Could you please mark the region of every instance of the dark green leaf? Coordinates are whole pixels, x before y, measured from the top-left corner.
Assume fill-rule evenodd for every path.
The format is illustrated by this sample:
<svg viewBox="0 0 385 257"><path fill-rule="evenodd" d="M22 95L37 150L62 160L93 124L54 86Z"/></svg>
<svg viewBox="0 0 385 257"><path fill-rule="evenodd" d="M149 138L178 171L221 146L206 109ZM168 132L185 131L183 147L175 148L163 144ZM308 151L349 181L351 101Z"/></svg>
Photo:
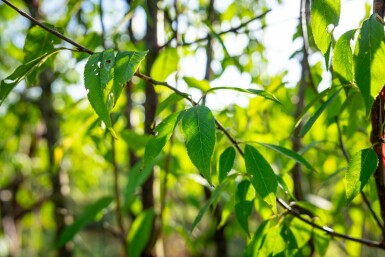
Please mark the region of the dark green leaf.
<svg viewBox="0 0 385 257"><path fill-rule="evenodd" d="M226 177L228 173L232 168L234 163L236 153L234 148L232 147L228 147L221 155L219 161L219 182L222 182Z"/></svg>
<svg viewBox="0 0 385 257"><path fill-rule="evenodd" d="M356 30L349 30L342 35L338 40L334 48L333 55L333 70L341 81L343 83L353 84L354 82L353 56L353 54L350 43L354 36Z"/></svg>
<svg viewBox="0 0 385 257"><path fill-rule="evenodd" d="M248 190L251 183L247 180L243 180L238 184L235 196L235 214L238 221L241 226L250 238L248 219L251 214L252 208L253 206L252 201L250 201L246 199Z"/></svg>
<svg viewBox="0 0 385 257"><path fill-rule="evenodd" d="M325 54L330 46L331 40L332 29L327 26L333 26L333 28L337 26L339 22L340 13L341 5L340 0L311 0L311 25L313 37L317 47L321 50L322 54Z"/></svg>
<svg viewBox="0 0 385 257"><path fill-rule="evenodd" d="M96 217L98 213L109 206L113 199L112 197L103 197L92 204L88 206L84 207L84 211L81 216L77 219L76 219L74 223L64 229L64 230L61 234L58 241L58 247L62 246L72 239L85 225L95 220Z"/></svg>
<svg viewBox="0 0 385 257"><path fill-rule="evenodd" d="M132 224L128 235L127 240L129 245L128 252L128 256L133 257L139 257L145 248L150 238L151 234L153 230L153 224L155 216L155 213L153 209L147 209L139 214Z"/></svg>
<svg viewBox="0 0 385 257"><path fill-rule="evenodd" d="M146 56L147 52L141 52L125 51L123 52L118 52L115 59L114 76L114 83L112 93L114 100L113 102L115 106L117 100L121 93L122 89L128 81L130 81L138 68L140 64Z"/></svg>
<svg viewBox="0 0 385 257"><path fill-rule="evenodd" d="M355 154L354 155L349 163L348 168L345 174L345 185L347 200L347 205L357 196L367 183L370 177L374 173L376 169L378 164L378 160L377 156L375 152L372 148L368 148L360 151Z"/></svg>
<svg viewBox="0 0 385 257"><path fill-rule="evenodd" d="M264 158L256 149L249 145L245 145L245 159L246 169L249 176L252 184L258 194L272 209L274 213L277 213L276 200L276 195L278 184L275 174L268 162Z"/></svg>
<svg viewBox="0 0 385 257"><path fill-rule="evenodd" d="M204 176L211 185L211 157L213 153L214 148L216 139L215 138L215 123L214 118L209 108L202 106L194 106L186 111L183 117L182 122L182 129L188 154L192 162Z"/></svg>
<svg viewBox="0 0 385 257"><path fill-rule="evenodd" d="M216 201L220 194L220 193L227 184L225 181L224 183L222 183L218 186L215 189L212 193L211 196L206 203L200 210L192 225L191 231L193 231L202 218L205 213L210 206Z"/></svg>
<svg viewBox="0 0 385 257"><path fill-rule="evenodd" d="M300 132L300 137L304 137L306 134L311 128L315 122L322 113L327 107L327 106L331 104L338 95L341 90L340 88L339 90L334 93L328 100L321 105L321 106L311 118L307 121L303 127Z"/></svg>
<svg viewBox="0 0 385 257"><path fill-rule="evenodd" d="M171 136L179 119L181 112L175 112L166 118L156 127L154 131L156 135L151 137L148 141L146 145L144 156L143 167L145 167L155 159L159 154Z"/></svg>
<svg viewBox="0 0 385 257"><path fill-rule="evenodd" d="M64 49L58 48L60 49L55 49L49 52L18 67L16 69L12 74L0 82L0 104L1 105L10 92L14 87L34 70L44 63L47 59L58 52Z"/></svg>
<svg viewBox="0 0 385 257"><path fill-rule="evenodd" d="M378 94L385 83L385 68L384 64L385 56L385 45L384 26L377 21L376 14L373 14L369 19L364 22L358 37L355 49L355 79L358 86L365 101L367 113L370 111L374 99Z"/></svg>
<svg viewBox="0 0 385 257"><path fill-rule="evenodd" d="M309 169L313 171L315 170L307 160L302 157L302 156L295 152L286 148L276 145L269 144L263 143L258 143L277 152L282 154L291 159L303 165Z"/></svg>

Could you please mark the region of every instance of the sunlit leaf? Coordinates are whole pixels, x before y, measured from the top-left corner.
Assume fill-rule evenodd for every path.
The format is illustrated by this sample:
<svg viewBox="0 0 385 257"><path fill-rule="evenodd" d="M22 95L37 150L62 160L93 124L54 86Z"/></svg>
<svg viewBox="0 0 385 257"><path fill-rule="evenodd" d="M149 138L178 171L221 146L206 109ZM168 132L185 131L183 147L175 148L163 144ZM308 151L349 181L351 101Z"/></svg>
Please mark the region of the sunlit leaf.
<svg viewBox="0 0 385 257"><path fill-rule="evenodd" d="M322 54L326 53L330 45L331 41L331 33L334 27L338 25L339 21L341 5L340 0L311 0L311 25L313 37L317 47L321 50Z"/></svg>
<svg viewBox="0 0 385 257"><path fill-rule="evenodd" d="M348 204L356 197L368 182L369 179L375 171L378 164L378 160L377 156L375 152L372 148L368 148L360 151L353 155L352 159L349 163L348 168L345 174L345 185L347 200Z"/></svg>
<svg viewBox="0 0 385 257"><path fill-rule="evenodd" d="M285 223L283 223L282 226L280 233L280 235L283 240L285 244L284 250L280 253L283 257L284 256L288 257L295 256L298 251L298 246L295 238L289 226ZM278 256L282 256L280 255L275 255Z"/></svg>
<svg viewBox="0 0 385 257"><path fill-rule="evenodd" d="M277 152L282 154L291 159L303 165L308 168L308 169L313 171L315 170L312 166L307 160L297 153L289 149L276 145L269 144L263 143L258 143Z"/></svg>
<svg viewBox="0 0 385 257"><path fill-rule="evenodd" d="M101 119L108 129L112 132L112 125L109 114L114 102L114 98L112 89L113 81L113 70L115 59L114 53L112 49L110 49L103 52L94 53L88 60L85 66L84 73L84 80L85 86L88 91L88 99L96 113Z"/></svg>
<svg viewBox="0 0 385 257"><path fill-rule="evenodd" d="M329 244L331 237L322 231L317 229L315 229L314 231L313 229L314 245L315 249L318 255L321 257L325 256L328 249Z"/></svg>
<svg viewBox="0 0 385 257"><path fill-rule="evenodd" d="M367 113L370 111L374 99L378 94L385 83L385 68L384 64L385 56L385 45L384 26L377 21L376 14L373 14L368 20L364 21L357 40L354 56L355 66L355 79L358 86L365 101Z"/></svg>
<svg viewBox="0 0 385 257"><path fill-rule="evenodd" d="M290 229L294 236L297 243L299 249L300 249L306 245L309 241L311 239L312 235L313 228L308 224L302 221L297 218L293 218L290 223Z"/></svg>
<svg viewBox="0 0 385 257"><path fill-rule="evenodd" d="M258 194L272 209L274 213L277 213L276 199L276 195L278 184L275 174L268 162L264 158L256 149L249 145L246 145L244 154L245 158L246 169L249 176L252 184Z"/></svg>
<svg viewBox="0 0 385 257"><path fill-rule="evenodd" d="M201 220L203 216L209 207L217 200L220 195L221 192L227 184L225 181L224 183L222 183L218 186L215 189L212 193L210 197L206 203L200 210L193 223L191 229L192 232Z"/></svg>
<svg viewBox="0 0 385 257"><path fill-rule="evenodd" d="M228 173L232 168L234 163L236 153L234 148L232 147L228 147L228 148L224 150L222 154L220 155L219 164L219 182L222 182L226 177Z"/></svg>
<svg viewBox="0 0 385 257"><path fill-rule="evenodd" d="M338 40L334 48L332 61L333 63L333 70L339 78L343 83L353 84L354 82L353 54L352 50L350 45L356 31L357 30L349 30L342 35Z"/></svg>
<svg viewBox="0 0 385 257"><path fill-rule="evenodd" d="M123 52L119 52L116 54L114 72L114 82L112 92L113 100L114 106L123 88L127 82L131 80L134 74L145 57L148 52L141 52L125 51Z"/></svg>
<svg viewBox="0 0 385 257"><path fill-rule="evenodd" d="M206 92L210 90L211 87L210 86L209 82L206 80L198 80L192 77L183 77L183 79L187 84L189 87L198 89L202 91L202 92Z"/></svg>
<svg viewBox="0 0 385 257"><path fill-rule="evenodd" d="M48 58L62 50L60 47L59 49L55 49L50 51L39 57L19 66L15 70L12 74L1 81L0 86L0 105L2 104L5 99L14 87L34 70L44 63Z"/></svg>
<svg viewBox="0 0 385 257"><path fill-rule="evenodd" d="M214 87L207 91L206 93L212 92L218 90L231 90L246 93L260 96L264 98L275 102L279 104L281 104L281 102L272 94L268 92L263 90L253 89L252 88L246 89L234 87Z"/></svg>
<svg viewBox="0 0 385 257"><path fill-rule="evenodd" d="M152 67L151 68L151 74L150 72L151 77L159 81L165 81L168 77L170 75L177 70L179 63L179 59L180 59L176 48L167 48L161 52L156 59Z"/></svg>
<svg viewBox="0 0 385 257"><path fill-rule="evenodd" d="M247 200L246 198L250 183L248 180L243 180L238 184L237 189L235 195L235 214L239 224L240 224L243 229L247 234L249 236L250 236L248 219L251 214L252 208L253 206L252 201Z"/></svg>
<svg viewBox="0 0 385 257"><path fill-rule="evenodd" d="M338 95L341 90L341 89L337 91L328 99L328 100L321 105L321 106L311 118L307 121L303 127L300 132L300 137L304 137L311 128L315 122L323 112L335 99Z"/></svg>
<svg viewBox="0 0 385 257"><path fill-rule="evenodd" d="M157 157L171 136L179 119L181 112L175 112L166 118L155 128L154 133L155 131L155 136L151 136L146 145L144 156L143 167L147 166L150 163Z"/></svg>
<svg viewBox="0 0 385 257"><path fill-rule="evenodd" d="M213 152L215 144L216 139L215 130L215 123L214 118L209 108L202 106L194 106L186 111L183 116L182 123L182 129L188 154L192 162L198 169L211 185L211 159Z"/></svg>
<svg viewBox="0 0 385 257"><path fill-rule="evenodd" d="M252 257L257 256L259 250L261 246L265 239L265 237L270 227L270 220L265 220L267 221L263 221L259 226L257 230L253 236L252 240L248 245L245 250L243 257Z"/></svg>
<svg viewBox="0 0 385 257"><path fill-rule="evenodd" d="M152 208L141 212L136 218L132 224L129 233L127 237L127 241L129 246L128 249L128 256L133 257L137 257L141 256L142 251L144 250L151 236L155 214L154 210Z"/></svg>
<svg viewBox="0 0 385 257"><path fill-rule="evenodd" d="M84 226L93 221L94 221L98 213L109 206L113 199L112 197L105 197L98 200L94 203L88 206L84 207L84 211L79 218L76 219L74 223L67 227L65 229L61 234L58 241L58 247L62 246L74 238L74 237Z"/></svg>
<svg viewBox="0 0 385 257"><path fill-rule="evenodd" d="M184 99L183 96L179 95L180 94L173 93L163 101L158 104L156 111L156 116L158 115L164 110L168 107L169 107L183 99Z"/></svg>

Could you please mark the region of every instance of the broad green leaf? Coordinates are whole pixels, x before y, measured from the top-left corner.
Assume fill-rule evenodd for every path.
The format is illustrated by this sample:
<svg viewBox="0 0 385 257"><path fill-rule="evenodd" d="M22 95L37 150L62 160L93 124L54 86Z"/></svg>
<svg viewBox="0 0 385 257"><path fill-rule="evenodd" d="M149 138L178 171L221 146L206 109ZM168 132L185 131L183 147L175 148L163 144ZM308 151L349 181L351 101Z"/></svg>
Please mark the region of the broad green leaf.
<svg viewBox="0 0 385 257"><path fill-rule="evenodd" d="M277 225L270 227L260 248L257 255L259 257L276 256L276 253L282 252L285 248L285 243L280 235L281 229L278 224Z"/></svg>
<svg viewBox="0 0 385 257"><path fill-rule="evenodd" d="M261 96L266 99L276 102L276 103L281 104L281 102L272 94L268 92L263 90L259 90L250 88L249 89L245 89L234 87L214 87L207 91L206 94L217 90L232 90L245 93L252 94L256 95Z"/></svg>
<svg viewBox="0 0 385 257"><path fill-rule="evenodd" d="M321 105L321 106L311 118L307 121L303 127L300 132L300 137L304 137L306 134L311 128L315 122L322 113L327 107L327 106L331 104L338 95L342 88L337 91L325 102Z"/></svg>
<svg viewBox="0 0 385 257"><path fill-rule="evenodd" d="M246 145L244 154L245 158L246 169L249 176L252 184L258 194L272 209L275 214L277 213L276 199L276 195L278 184L275 174L268 162L264 158L256 149L249 145Z"/></svg>
<svg viewBox="0 0 385 257"><path fill-rule="evenodd" d="M204 106L194 106L186 111L183 117L182 122L182 129L185 142L189 158L192 162L198 169L210 184L212 184L211 179L211 174L210 167L211 159L216 140L215 136L215 121L210 109Z"/></svg>
<svg viewBox="0 0 385 257"><path fill-rule="evenodd" d="M238 222L250 238L248 219L251 214L253 205L252 201L247 200L246 198L250 183L248 180L243 180L238 184L237 189L235 195L235 214Z"/></svg>
<svg viewBox="0 0 385 257"><path fill-rule="evenodd" d="M148 165L142 169L143 163L142 165L142 161L139 161L128 173L128 181L126 187L125 185L124 198L123 210L127 210L134 199L134 194L138 188L139 187L144 184L144 183L150 175L152 172L153 164L155 163L152 163Z"/></svg>
<svg viewBox="0 0 385 257"><path fill-rule="evenodd" d="M280 235L283 240L285 244L284 250L282 251L280 255L275 255L278 256L283 256L287 257L296 256L296 254L298 250L298 246L295 238L289 226L285 223L283 223L282 226L280 233Z"/></svg>
<svg viewBox="0 0 385 257"><path fill-rule="evenodd" d="M287 157L303 165L309 169L313 171L315 170L307 160L297 153L293 151L283 147L276 145L269 144L263 143L257 143L271 149L286 156Z"/></svg>
<svg viewBox="0 0 385 257"><path fill-rule="evenodd" d="M375 171L377 167L378 163L378 159L375 152L372 148L368 148L360 151L353 155L352 159L349 163L348 168L345 174L345 185L347 200L348 205L360 192L368 182L369 179Z"/></svg>
<svg viewBox="0 0 385 257"><path fill-rule="evenodd" d="M150 137L149 135L145 134L140 134L130 129L125 129L121 131L120 135L122 138L127 144L129 148L130 149L136 151L143 149L144 149Z"/></svg>
<svg viewBox="0 0 385 257"><path fill-rule="evenodd" d="M343 84L344 83L353 84L354 82L353 56L353 54L350 43L354 36L356 30L349 30L342 35L337 41L334 48L332 61L333 63L333 70Z"/></svg>
<svg viewBox="0 0 385 257"><path fill-rule="evenodd" d="M123 52L118 52L115 57L114 76L114 82L112 91L113 101L114 106L123 88L127 82L131 80L134 74L145 57L148 52L141 52L125 51Z"/></svg>
<svg viewBox="0 0 385 257"><path fill-rule="evenodd" d="M150 73L151 77L159 81L165 81L168 77L170 75L177 70L179 62L179 56L176 48L167 48L161 52L156 59L151 69Z"/></svg>
<svg viewBox="0 0 385 257"><path fill-rule="evenodd" d="M339 21L341 5L340 0L311 0L311 27L314 40L318 48L321 50L322 54L326 53L330 45L331 41L331 37L332 31L331 27L335 27L338 25Z"/></svg>
<svg viewBox="0 0 385 257"><path fill-rule="evenodd" d="M263 221L259 226L253 237L251 242L249 243L244 252L243 257L253 257L257 256L258 253L261 246L270 227L270 220L265 220L267 221Z"/></svg>
<svg viewBox="0 0 385 257"><path fill-rule="evenodd" d="M309 241L311 239L312 235L313 228L308 224L297 218L293 218L290 223L290 229L294 236L298 246L298 249L300 249L306 245Z"/></svg>
<svg viewBox="0 0 385 257"><path fill-rule="evenodd" d="M183 96L179 95L180 94L173 93L163 101L158 104L156 112L156 116L158 116L162 111L168 107L169 107L183 99L184 99Z"/></svg>
<svg viewBox="0 0 385 257"><path fill-rule="evenodd" d="M202 91L202 92L206 92L210 90L211 87L210 86L209 82L206 80L198 80L192 77L183 77L183 79L187 84L189 87L198 89Z"/></svg>
<svg viewBox="0 0 385 257"><path fill-rule="evenodd" d="M65 244L69 241L73 239L76 234L86 225L91 222L94 221L97 216L98 213L109 206L113 199L112 197L103 197L92 204L83 208L84 211L79 218L74 221L70 226L66 227L62 233L60 235L59 239L57 243L59 247L64 245Z"/></svg>
<svg viewBox="0 0 385 257"><path fill-rule="evenodd" d="M1 105L12 89L21 81L33 71L37 68L41 66L47 59L61 50L63 50L62 48L58 48L46 53L45 54L22 65L16 68L16 69L12 74L1 81L0 86L0 105Z"/></svg>
<svg viewBox="0 0 385 257"><path fill-rule="evenodd" d="M200 210L192 225L191 229L191 233L192 232L200 221L207 210L218 198L220 194L223 189L227 184L225 181L224 183L222 183L218 186L215 189L212 193L211 196L206 203Z"/></svg>
<svg viewBox="0 0 385 257"><path fill-rule="evenodd" d="M155 159L159 154L167 142L170 138L174 130L176 125L177 125L178 117L180 117L181 112L176 112L165 118L154 130L156 136L152 136L148 141L146 145L143 161L143 167L145 167Z"/></svg>
<svg viewBox="0 0 385 257"><path fill-rule="evenodd" d="M315 229L314 231L313 229L314 246L318 256L322 257L325 256L329 245L330 239L331 239L329 235L328 235L322 231L317 229Z"/></svg>
<svg viewBox="0 0 385 257"><path fill-rule="evenodd" d="M358 86L365 101L367 113L370 111L373 101L378 94L385 83L385 68L384 64L385 56L385 45L384 26L379 23L376 18L376 14L373 14L368 20L364 21L357 40L354 57L355 65L355 79Z"/></svg>
<svg viewBox="0 0 385 257"><path fill-rule="evenodd" d="M137 257L141 256L142 251L144 250L150 238L152 233L152 229L155 216L155 211L151 208L144 211L139 214L132 224L128 235L127 240L129 245L128 250L128 256L133 257Z"/></svg>
<svg viewBox="0 0 385 257"><path fill-rule="evenodd" d="M232 147L228 147L221 155L219 161L219 182L222 182L226 177L228 173L232 168L234 163L236 153L234 148Z"/></svg>
<svg viewBox="0 0 385 257"><path fill-rule="evenodd" d="M112 125L110 117L110 111L114 103L114 99L112 87L113 83L113 70L115 58L113 50L111 49L102 52L95 53L90 56L85 66L84 73L84 80L85 86L88 91L88 99L96 113L100 117L103 122L113 135Z"/></svg>

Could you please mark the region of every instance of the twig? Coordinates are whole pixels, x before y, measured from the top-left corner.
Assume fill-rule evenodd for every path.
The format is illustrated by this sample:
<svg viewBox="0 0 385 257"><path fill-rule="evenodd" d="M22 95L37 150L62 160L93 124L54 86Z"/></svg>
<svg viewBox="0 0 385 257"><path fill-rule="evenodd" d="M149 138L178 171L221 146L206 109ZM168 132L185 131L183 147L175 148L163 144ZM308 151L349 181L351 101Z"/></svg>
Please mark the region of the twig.
<svg viewBox="0 0 385 257"><path fill-rule="evenodd" d="M224 31L222 31L216 34L219 36L229 33L233 32L235 33L246 26L250 23L254 21L262 18L268 14L271 10L272 9L270 9L265 12L245 22L244 22L237 26ZM188 46L190 45L199 43L210 39L211 37L209 33L207 36L206 36L190 42L177 42L177 46ZM171 39L163 45L159 47L162 48L163 48L169 45L174 38Z"/></svg>

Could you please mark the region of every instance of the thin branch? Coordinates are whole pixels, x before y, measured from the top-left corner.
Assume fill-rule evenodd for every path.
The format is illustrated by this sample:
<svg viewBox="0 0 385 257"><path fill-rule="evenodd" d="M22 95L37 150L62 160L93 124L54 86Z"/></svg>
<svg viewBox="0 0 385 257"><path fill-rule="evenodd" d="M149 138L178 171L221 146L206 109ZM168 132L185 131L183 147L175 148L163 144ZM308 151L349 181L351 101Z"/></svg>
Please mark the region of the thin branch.
<svg viewBox="0 0 385 257"><path fill-rule="evenodd" d="M239 25L235 27L233 27L227 30L222 31L216 34L219 36L229 33L236 33L241 29L245 27L250 23L254 21L262 18L268 14L271 10L272 9L270 9L265 12L247 21L242 23ZM177 46L187 46L199 43L210 39L211 37L211 35L209 34L206 36L190 42L177 42ZM163 48L169 45L174 38L171 39L163 45L159 47L162 48Z"/></svg>
<svg viewBox="0 0 385 257"><path fill-rule="evenodd" d="M25 17L35 24L52 34L69 43L76 47L79 51L84 52L89 54L93 54L94 52L87 48L79 44L74 41L63 35L57 31L50 28L40 22L26 13L22 11L14 5L7 0L0 0L2 1L16 11L21 15Z"/></svg>
<svg viewBox="0 0 385 257"><path fill-rule="evenodd" d="M104 13L103 12L103 0L99 0L99 12L100 22L102 33L102 43L105 50L106 48L106 40L105 42L106 37L106 33L105 26L103 20Z"/></svg>
<svg viewBox="0 0 385 257"><path fill-rule="evenodd" d="M326 226L321 226L309 220L304 217L285 202L281 199L277 198L278 203L284 208L288 211L289 214L299 219L308 224L314 228L321 230L329 235L333 237L336 237L359 243L370 247L380 248L381 249L385 249L385 245L384 245L380 242L361 238L357 238L336 232L331 228Z"/></svg>
<svg viewBox="0 0 385 257"><path fill-rule="evenodd" d="M361 191L361 195L363 199L363 200L370 211L377 224L380 229L384 234L384 226L381 222L379 218L371 206L371 203L370 202L363 191Z"/></svg>

